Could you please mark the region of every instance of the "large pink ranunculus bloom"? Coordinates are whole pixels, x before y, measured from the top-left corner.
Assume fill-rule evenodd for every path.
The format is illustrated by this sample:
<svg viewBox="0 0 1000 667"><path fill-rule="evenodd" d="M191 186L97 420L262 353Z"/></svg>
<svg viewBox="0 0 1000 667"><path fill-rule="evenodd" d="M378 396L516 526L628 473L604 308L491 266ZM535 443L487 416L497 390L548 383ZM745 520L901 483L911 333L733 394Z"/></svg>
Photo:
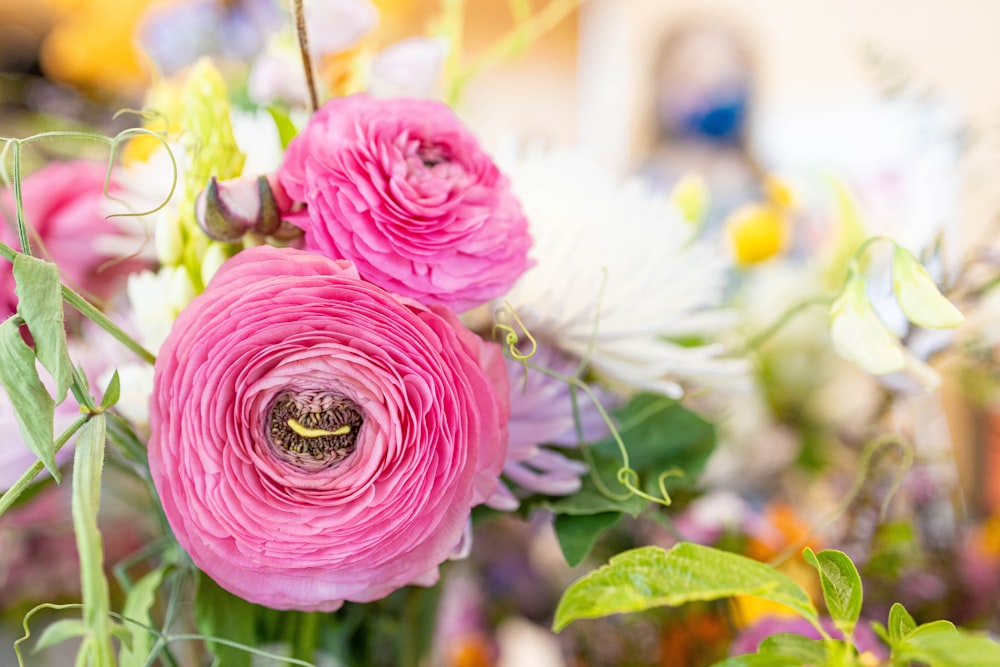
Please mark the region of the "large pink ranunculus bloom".
<svg viewBox="0 0 1000 667"><path fill-rule="evenodd" d="M307 206L288 218L305 230L307 248L324 255L354 261L362 277L386 289L427 303L444 304L459 312L504 294L529 265L527 254L531 242L526 221L506 179L448 107L437 101L409 99L379 99L360 94L328 101L312 118L303 131L291 142L278 175L280 183L292 200Z"/></svg>
<svg viewBox="0 0 1000 667"><path fill-rule="evenodd" d="M128 240L122 227L112 219L106 218L104 188L107 163L84 160L52 163L30 174L22 183L23 206L33 253L56 263L66 283L86 296L100 301L108 298L123 285L128 273L139 270L149 263L141 260L116 257L116 241ZM12 314L17 307L10 262L0 261L0 321ZM14 222L13 197L6 192L2 202L3 214L0 218L0 241L20 250ZM137 249L140 241L135 239Z"/></svg>
<svg viewBox="0 0 1000 667"><path fill-rule="evenodd" d="M248 600L276 608L334 610L345 600L372 601L410 583L428 585L437 579L437 567L459 547L471 508L492 495L504 463L507 442L508 390L501 350L467 331L449 311L396 296L360 279L352 264L299 250L262 247L246 250L224 264L205 291L182 312L161 349L156 365L150 420L149 458L153 479L175 535L197 565L223 587Z"/></svg>

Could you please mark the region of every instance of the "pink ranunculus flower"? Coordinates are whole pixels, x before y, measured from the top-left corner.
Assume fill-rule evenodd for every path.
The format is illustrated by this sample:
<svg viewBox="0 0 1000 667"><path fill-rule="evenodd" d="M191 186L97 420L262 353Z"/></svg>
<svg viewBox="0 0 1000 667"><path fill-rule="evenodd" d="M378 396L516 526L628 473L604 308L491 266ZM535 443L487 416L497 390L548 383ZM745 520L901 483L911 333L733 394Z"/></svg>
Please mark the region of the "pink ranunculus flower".
<svg viewBox="0 0 1000 667"><path fill-rule="evenodd" d="M149 454L152 476L175 536L199 567L226 589L250 601L276 608L333 611L345 600L373 601L409 583L428 585L437 579L437 566L459 549L471 508L493 494L506 456L508 407L506 377L500 348L471 334L447 308L425 306L361 280L353 265L305 251L262 246L246 250L224 264L205 291L180 314L158 356L151 404Z"/></svg>
<svg viewBox="0 0 1000 667"><path fill-rule="evenodd" d="M145 267L149 262L135 258L125 258L113 248L117 245L134 246L138 250L141 239L130 239L121 225L106 217L104 188L107 163L84 160L52 163L30 174L22 183L23 206L33 253L56 263L66 283L86 296L99 301L108 298L124 285L127 274ZM0 321L17 310L11 264L3 260L0 264ZM14 202L8 191L2 200L4 214L0 221L0 241L20 250L14 220Z"/></svg>
<svg viewBox="0 0 1000 667"><path fill-rule="evenodd" d="M531 241L521 207L510 191L508 181L447 106L434 100L380 99L360 94L328 101L289 146L278 175L280 183L294 202L306 205L289 219L305 230L307 248L332 258L352 260L363 278L393 292L461 311L503 294L529 266L527 254Z"/></svg>

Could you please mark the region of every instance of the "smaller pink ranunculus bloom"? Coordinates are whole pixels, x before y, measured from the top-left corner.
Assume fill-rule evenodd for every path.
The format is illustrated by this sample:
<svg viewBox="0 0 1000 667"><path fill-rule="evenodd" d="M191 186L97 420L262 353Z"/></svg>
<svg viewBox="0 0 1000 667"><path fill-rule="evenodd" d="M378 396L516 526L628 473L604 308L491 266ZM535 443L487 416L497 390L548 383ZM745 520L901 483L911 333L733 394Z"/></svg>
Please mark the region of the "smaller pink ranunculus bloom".
<svg viewBox="0 0 1000 667"><path fill-rule="evenodd" d="M198 566L224 588L252 602L283 609L334 610L345 600L371 602L407 584L429 585L437 579L437 566L461 548L470 510L494 492L505 460L507 442L508 386L500 347L476 337L447 309L399 297L361 279L352 264L300 250L262 246L243 251L223 265L206 290L181 313L158 354L150 413L149 461L153 479L174 534Z"/></svg>
<svg viewBox="0 0 1000 667"><path fill-rule="evenodd" d="M52 163L30 174L22 182L22 200L33 254L56 263L65 283L89 298L99 301L109 298L124 285L127 274L142 268L149 262L117 256L106 247L114 244L109 241L126 239L125 229L114 220L106 218L104 190L107 164L87 159ZM15 287L10 263L3 260L0 264L0 321L16 311ZM13 196L7 191L2 199L3 215L0 219L0 241L20 251L20 246L15 225ZM141 242L136 238L137 250Z"/></svg>
<svg viewBox="0 0 1000 667"><path fill-rule="evenodd" d="M527 223L505 177L448 107L438 101L410 99L380 99L360 94L328 101L289 146L277 177L292 200L306 206L288 219L304 229L307 248L329 257L353 261L361 277L395 293L462 311L504 294L529 266L527 253L531 243Z"/></svg>

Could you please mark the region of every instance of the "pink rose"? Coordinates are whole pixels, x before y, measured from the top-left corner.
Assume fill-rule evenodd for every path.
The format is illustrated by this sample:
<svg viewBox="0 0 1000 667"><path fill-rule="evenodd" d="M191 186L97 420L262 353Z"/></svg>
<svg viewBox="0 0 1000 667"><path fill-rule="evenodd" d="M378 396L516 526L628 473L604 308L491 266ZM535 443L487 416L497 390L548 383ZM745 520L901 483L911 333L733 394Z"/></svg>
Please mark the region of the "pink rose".
<svg viewBox="0 0 1000 667"><path fill-rule="evenodd" d="M360 94L327 102L288 147L278 178L292 200L307 206L289 218L305 230L307 248L332 258L343 258L354 262L361 277L388 290L429 303L444 304L460 312L504 294L529 265L527 253L531 242L525 219L506 179L447 106L432 100L379 99Z"/></svg>
<svg viewBox="0 0 1000 667"><path fill-rule="evenodd" d="M465 330L450 311L397 297L360 279L353 265L304 251L263 246L246 250L227 262L202 294L177 319L158 356L150 415L149 461L153 479L175 536L199 567L226 589L248 600L276 608L333 611L345 600L372 601L410 583L428 585L437 579L437 567L460 546L471 508L491 496L504 463L507 438L507 382L500 349Z"/></svg>
<svg viewBox="0 0 1000 667"><path fill-rule="evenodd" d="M114 220L106 218L104 188L107 164L99 162L79 160L53 163L29 175L22 183L24 209L33 254L56 263L66 283L86 296L98 300L107 299L123 286L128 273L141 269L148 263L137 259L119 260L117 253L108 251L109 241L123 238L123 230ZM0 261L0 321L16 311L16 299L10 262ZM0 221L0 241L20 250L14 220L13 196L6 192L3 201L4 221ZM134 246L138 249L142 241L136 238Z"/></svg>

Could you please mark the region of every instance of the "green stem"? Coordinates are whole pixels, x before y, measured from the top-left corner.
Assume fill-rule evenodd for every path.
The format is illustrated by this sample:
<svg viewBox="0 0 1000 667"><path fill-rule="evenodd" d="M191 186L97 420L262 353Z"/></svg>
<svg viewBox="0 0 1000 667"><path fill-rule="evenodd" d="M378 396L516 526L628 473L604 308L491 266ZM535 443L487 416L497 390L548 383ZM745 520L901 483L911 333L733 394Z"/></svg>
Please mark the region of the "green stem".
<svg viewBox="0 0 1000 667"><path fill-rule="evenodd" d="M456 76L450 88L448 99L452 105L458 101L466 84L484 70L494 66L517 51L521 45L533 42L555 27L580 5L583 0L552 0L526 22L514 28L495 42L463 72Z"/></svg>
<svg viewBox="0 0 1000 667"><path fill-rule="evenodd" d="M23 200L21 178L21 174L20 143L16 142L12 144L13 164L13 184L15 207L15 211L17 231L22 253L30 256L31 252L30 244L27 233L27 228L23 206Z"/></svg>
<svg viewBox="0 0 1000 667"><path fill-rule="evenodd" d="M755 335L745 344L740 353L745 354L756 350L778 333L795 317L809 308L819 305L829 305L834 301L833 297L825 296L820 296L804 300L793 306L786 311L773 323L761 332Z"/></svg>
<svg viewBox="0 0 1000 667"><path fill-rule="evenodd" d="M76 310L99 326L130 350L149 363L155 365L156 357L131 337L82 296L67 286L62 284L62 295L65 301L75 308ZM0 241L0 255L12 263L18 252Z"/></svg>
<svg viewBox="0 0 1000 667"><path fill-rule="evenodd" d="M17 499L32 483L37 476L44 468L44 464L40 461L36 461L9 489L0 496L0 517L15 503ZM79 417L55 442L55 452L58 452L75 433L93 416L89 414Z"/></svg>

